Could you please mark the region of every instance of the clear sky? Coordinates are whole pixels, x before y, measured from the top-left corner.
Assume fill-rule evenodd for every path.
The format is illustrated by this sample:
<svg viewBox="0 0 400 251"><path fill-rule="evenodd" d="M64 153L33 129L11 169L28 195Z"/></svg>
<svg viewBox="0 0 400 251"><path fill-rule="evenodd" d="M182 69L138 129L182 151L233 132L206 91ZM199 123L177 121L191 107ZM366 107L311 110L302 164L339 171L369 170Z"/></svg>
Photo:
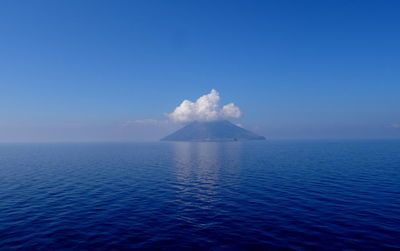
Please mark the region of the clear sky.
<svg viewBox="0 0 400 251"><path fill-rule="evenodd" d="M304 1L189 1L91 1L87 0L33 1L6 0L0 2L0 142L17 141L115 141L154 140L180 126L166 120L165 114L171 112L184 99L194 100L212 89L219 90L222 104L233 102L241 109L243 116L234 121L271 139L328 138L400 138L400 1L352 1L348 0Z"/></svg>

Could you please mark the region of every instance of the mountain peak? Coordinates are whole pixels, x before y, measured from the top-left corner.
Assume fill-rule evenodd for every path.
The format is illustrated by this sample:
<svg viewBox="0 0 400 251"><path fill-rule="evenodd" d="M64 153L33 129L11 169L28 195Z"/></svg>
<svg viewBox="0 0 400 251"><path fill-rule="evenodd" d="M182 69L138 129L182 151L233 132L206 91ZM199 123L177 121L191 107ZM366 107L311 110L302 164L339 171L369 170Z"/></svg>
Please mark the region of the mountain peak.
<svg viewBox="0 0 400 251"><path fill-rule="evenodd" d="M265 137L258 135L243 128L237 126L230 122L226 120L220 120L216 121L208 121L210 122L195 121L187 125L175 132L160 140L165 141L233 141L256 140L265 140Z"/></svg>

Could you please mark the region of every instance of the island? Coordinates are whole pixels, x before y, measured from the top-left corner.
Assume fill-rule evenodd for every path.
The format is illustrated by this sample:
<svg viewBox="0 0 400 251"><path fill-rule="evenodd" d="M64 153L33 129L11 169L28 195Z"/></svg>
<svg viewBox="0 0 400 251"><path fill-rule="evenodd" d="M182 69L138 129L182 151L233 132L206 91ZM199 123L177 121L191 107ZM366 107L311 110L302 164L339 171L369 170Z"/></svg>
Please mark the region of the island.
<svg viewBox="0 0 400 251"><path fill-rule="evenodd" d="M161 139L161 141L186 141L209 142L232 141L262 140L265 140L265 137L256 134L252 132L238 126L234 124L227 120L220 120L218 121L209 121L205 122L201 121L194 121L173 133Z"/></svg>

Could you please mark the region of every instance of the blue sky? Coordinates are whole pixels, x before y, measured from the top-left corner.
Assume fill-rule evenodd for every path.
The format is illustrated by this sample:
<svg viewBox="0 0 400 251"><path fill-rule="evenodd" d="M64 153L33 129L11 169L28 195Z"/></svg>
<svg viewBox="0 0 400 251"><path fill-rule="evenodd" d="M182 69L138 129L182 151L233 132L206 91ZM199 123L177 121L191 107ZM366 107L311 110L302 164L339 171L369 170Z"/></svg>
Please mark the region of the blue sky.
<svg viewBox="0 0 400 251"><path fill-rule="evenodd" d="M271 139L311 138L400 138L400 17L398 13L400 2L396 1L184 1L10 1L0 2L0 142L13 141L116 141L153 140L180 126L163 121L183 99L194 100L214 88L220 92L222 103L234 102L243 111L243 117L235 121Z"/></svg>

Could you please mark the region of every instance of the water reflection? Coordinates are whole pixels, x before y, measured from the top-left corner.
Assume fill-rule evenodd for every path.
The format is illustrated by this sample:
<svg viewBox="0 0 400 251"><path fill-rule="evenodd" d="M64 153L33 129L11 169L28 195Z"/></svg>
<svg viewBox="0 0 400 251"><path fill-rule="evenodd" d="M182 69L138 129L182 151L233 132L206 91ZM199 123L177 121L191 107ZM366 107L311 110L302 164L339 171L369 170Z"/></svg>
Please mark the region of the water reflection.
<svg viewBox="0 0 400 251"><path fill-rule="evenodd" d="M207 142L175 142L173 146L175 157L176 186L178 190L177 196L184 207L199 207L202 209L210 209L214 206L218 199L219 192L223 189L226 184L232 184L231 181L224 180L220 180L219 177L227 177L223 175L228 174L228 180L236 176L240 167L240 154L241 144L236 142L229 143Z"/></svg>

